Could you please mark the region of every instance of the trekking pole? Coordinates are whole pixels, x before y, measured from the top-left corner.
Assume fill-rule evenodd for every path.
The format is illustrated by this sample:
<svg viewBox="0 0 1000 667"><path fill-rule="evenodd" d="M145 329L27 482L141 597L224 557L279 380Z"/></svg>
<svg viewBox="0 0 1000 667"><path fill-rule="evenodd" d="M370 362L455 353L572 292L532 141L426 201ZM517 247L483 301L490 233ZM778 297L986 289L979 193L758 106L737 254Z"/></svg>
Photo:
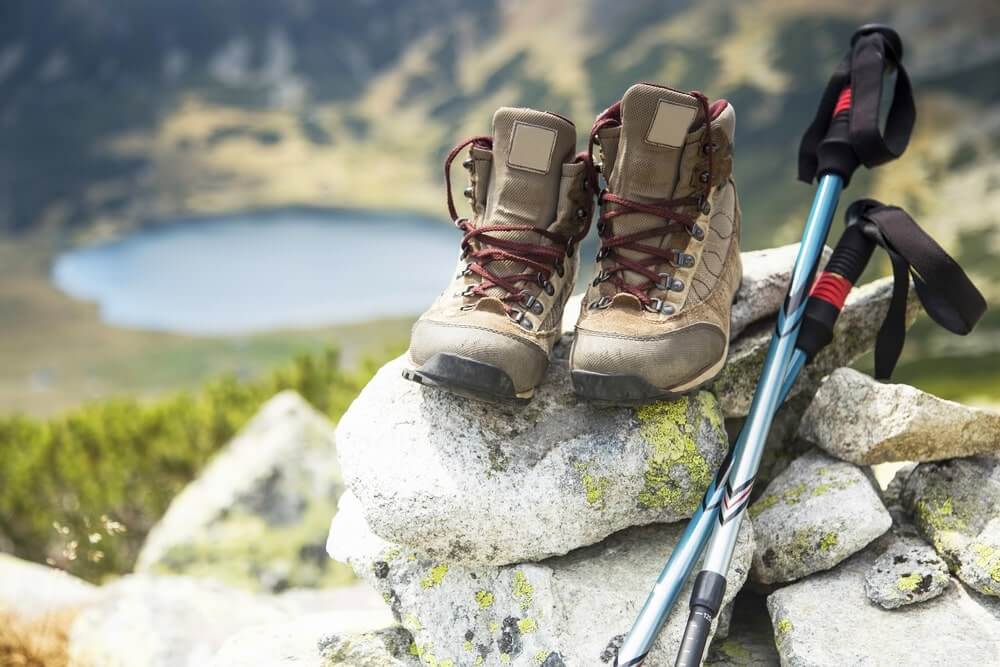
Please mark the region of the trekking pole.
<svg viewBox="0 0 1000 667"><path fill-rule="evenodd" d="M720 609L737 536L761 459L770 425L786 385L806 306L805 292L811 285L842 187L861 163L873 168L899 156L906 145L916 116L908 78L900 63L903 48L899 35L887 26L867 25L858 30L852 38L852 53L841 63L827 87L817 118L805 133L800 150L800 179L810 181L819 174L819 187L806 226L786 299L778 315L777 324L758 385L729 474L714 530L692 593L689 618L675 666L696 667L701 663L713 619ZM883 81L888 67L896 70L896 86L883 137L879 122ZM831 117L823 113L834 95L838 95Z"/></svg>
<svg viewBox="0 0 1000 667"><path fill-rule="evenodd" d="M852 36L852 51L839 65L827 87L813 123L803 137L799 159L799 178L809 183L819 176L817 191L805 227L785 302L778 314L777 323L747 420L738 438L681 537L616 656L615 667L641 666L718 518L710 549L695 583L691 601L691 612L676 665L686 667L700 664L711 625L723 599L727 571L744 509L748 503L772 416L810 354L806 353L796 360L795 376L789 377L809 293L841 191L860 163L872 167L897 157L905 148L916 116L908 79L900 63L903 48L899 36L887 26L865 25ZM884 136L878 127L882 83L887 67L894 67L898 76Z"/></svg>

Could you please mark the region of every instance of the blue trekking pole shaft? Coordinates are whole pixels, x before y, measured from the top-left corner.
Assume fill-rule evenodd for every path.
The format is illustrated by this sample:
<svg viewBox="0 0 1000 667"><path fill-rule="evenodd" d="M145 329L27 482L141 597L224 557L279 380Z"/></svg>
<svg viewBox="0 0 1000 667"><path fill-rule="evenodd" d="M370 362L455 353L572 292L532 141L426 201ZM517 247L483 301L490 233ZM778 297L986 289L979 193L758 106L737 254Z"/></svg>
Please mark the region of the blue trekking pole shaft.
<svg viewBox="0 0 1000 667"><path fill-rule="evenodd" d="M691 596L689 618L674 667L697 667L701 662L714 619L722 606L726 580L743 516L749 500L773 417L811 353L796 349L820 255L838 203L840 192L860 163L872 167L896 158L905 148L915 117L908 77L899 63L903 51L899 35L886 26L870 25L859 29L852 39L852 50L833 75L812 126L807 130L800 148L799 178L807 181L819 174L818 188L808 217L785 303L780 311L759 382L728 473L714 528ZM884 135L878 125L882 83L888 66L897 68L897 80ZM829 295L837 305L822 297L831 285L825 284L814 302L834 307L835 313L827 322L830 334L842 301ZM858 266L858 276L871 253L870 243L863 258L852 251L847 253ZM815 354L817 340L809 340L808 345Z"/></svg>
<svg viewBox="0 0 1000 667"><path fill-rule="evenodd" d="M733 465L756 447L762 451L772 414L767 415L759 443L751 440L761 430L749 428L755 414L760 421L768 404L775 410L785 378L786 367L794 349L795 337L807 296L837 204L843 181L835 174L822 177L816 194L796 260L785 308L793 306L791 316L779 315L778 330L785 329L785 335L773 337L761 377L762 383L768 380L775 389L773 397L763 404L760 391L755 398L748 419L730 455L722 465L718 475L708 489L699 508L691 519L618 653L616 665L620 667L634 667L641 665L674 604L681 589L703 549L728 495L733 503L732 493L727 493ZM750 488L746 488L741 502L748 502ZM791 345L780 345L781 340L788 341Z"/></svg>

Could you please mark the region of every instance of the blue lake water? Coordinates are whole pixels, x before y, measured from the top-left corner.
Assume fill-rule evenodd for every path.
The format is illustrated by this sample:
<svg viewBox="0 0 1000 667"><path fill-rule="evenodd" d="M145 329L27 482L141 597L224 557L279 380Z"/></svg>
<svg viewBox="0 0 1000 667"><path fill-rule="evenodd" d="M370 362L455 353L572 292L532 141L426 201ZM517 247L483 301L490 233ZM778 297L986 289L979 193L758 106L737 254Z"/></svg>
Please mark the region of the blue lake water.
<svg viewBox="0 0 1000 667"><path fill-rule="evenodd" d="M361 321L382 317L420 314L446 285L456 266L461 232L443 222L417 218L356 213L284 212L187 221L141 230L121 240L69 251L57 257L52 268L53 283L74 298L98 303L103 321L116 326L192 334L237 334Z"/></svg>

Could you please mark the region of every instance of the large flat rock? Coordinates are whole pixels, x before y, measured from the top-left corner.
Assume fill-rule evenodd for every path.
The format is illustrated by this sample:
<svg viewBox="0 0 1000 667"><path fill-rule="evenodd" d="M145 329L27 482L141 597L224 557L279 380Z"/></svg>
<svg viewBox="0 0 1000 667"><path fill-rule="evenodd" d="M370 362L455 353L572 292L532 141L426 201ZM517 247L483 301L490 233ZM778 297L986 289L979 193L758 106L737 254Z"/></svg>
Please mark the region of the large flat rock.
<svg viewBox="0 0 1000 667"><path fill-rule="evenodd" d="M951 667L957 664L1000 665L1000 602L968 592L960 585L953 585L935 599L889 611L870 603L865 594L865 576L881 552L879 545L873 545L830 571L815 575L774 592L767 600L782 667L843 667L847 665L873 667L913 665L924 667Z"/></svg>
<svg viewBox="0 0 1000 667"><path fill-rule="evenodd" d="M848 297L843 310L835 326L833 340L802 373L789 395L789 399L802 393L813 394L822 378L837 368L848 365L860 356L873 348L876 336L887 311L891 298L893 281L890 276L854 289ZM731 345L727 363L713 385L712 390L718 397L726 418L745 416L748 412L774 328L773 318L749 329ZM912 289L907 304L907 323L912 324L920 307Z"/></svg>
<svg viewBox="0 0 1000 667"><path fill-rule="evenodd" d="M533 401L523 409L490 406L406 381L401 376L404 360L399 358L380 370L341 419L336 435L344 479L360 502L371 530L388 541L414 548L436 560L497 565L541 559L594 543L624 528L656 522L672 522L691 516L724 457L728 443L717 401L708 391L640 408L597 408L574 397L564 360L555 359Z"/></svg>
<svg viewBox="0 0 1000 667"><path fill-rule="evenodd" d="M0 554L0 612L9 614L25 622L38 620L50 614L77 609L94 601L100 592L98 588L63 571L26 561L4 554Z"/></svg>
<svg viewBox="0 0 1000 667"><path fill-rule="evenodd" d="M917 528L931 543L957 576L970 587L985 595L1000 596L1000 457L983 455L968 458L921 464L907 477L902 496L903 505L912 515Z"/></svg>
<svg viewBox="0 0 1000 667"><path fill-rule="evenodd" d="M377 537L365 523L361 510L347 494L331 530L331 556L351 564L357 573L377 587L414 638L413 651L425 664L440 665L528 666L599 665L613 661L614 648L630 627L684 526L680 524L643 526L619 532L600 543L560 557L518 565L470 567L430 558ZM668 619L648 659L650 665L667 664L673 660L686 622L689 587L678 597L681 602ZM728 581L725 603L729 604L746 580L753 544L751 525L744 521Z"/></svg>
<svg viewBox="0 0 1000 667"><path fill-rule="evenodd" d="M756 539L752 575L755 581L766 584L789 582L819 571L831 568L858 551L886 532L892 524L891 517L865 472L856 466L832 458L813 449L794 461L770 483L763 494L748 510L754 523Z"/></svg>
<svg viewBox="0 0 1000 667"><path fill-rule="evenodd" d="M287 391L273 397L230 443L212 459L201 474L174 499L164 517L152 529L139 556L137 566L139 572L209 577L250 590L278 591L289 587L338 585L351 580L350 572L325 558L323 546L329 519L336 511L338 497L343 490L332 423L293 392Z"/></svg>
<svg viewBox="0 0 1000 667"><path fill-rule="evenodd" d="M800 435L837 458L863 465L901 461L930 461L1000 451L1000 412L967 406L939 398L908 385L880 383L869 376L849 368L842 368L833 372L821 385L800 423Z"/></svg>

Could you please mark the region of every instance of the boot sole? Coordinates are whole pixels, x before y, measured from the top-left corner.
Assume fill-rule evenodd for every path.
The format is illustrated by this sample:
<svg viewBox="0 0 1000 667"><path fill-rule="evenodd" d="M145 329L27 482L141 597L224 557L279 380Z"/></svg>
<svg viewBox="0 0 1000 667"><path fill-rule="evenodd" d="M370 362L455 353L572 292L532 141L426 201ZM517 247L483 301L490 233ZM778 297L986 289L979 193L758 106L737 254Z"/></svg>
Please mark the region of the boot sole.
<svg viewBox="0 0 1000 667"><path fill-rule="evenodd" d="M534 393L534 388L524 392L516 392L514 384L509 375L501 369L493 365L458 355L443 353L439 353L434 355L418 368L404 368L402 374L404 378L422 385L439 388L464 397L495 404L522 406L529 402Z"/></svg>
<svg viewBox="0 0 1000 667"><path fill-rule="evenodd" d="M599 405L633 407L664 400L675 400L700 389L712 382L722 370L728 357L728 343L721 359L692 380L672 388L666 389L656 387L640 376L625 374L607 374L582 370L572 370L570 374L574 393L585 400Z"/></svg>

